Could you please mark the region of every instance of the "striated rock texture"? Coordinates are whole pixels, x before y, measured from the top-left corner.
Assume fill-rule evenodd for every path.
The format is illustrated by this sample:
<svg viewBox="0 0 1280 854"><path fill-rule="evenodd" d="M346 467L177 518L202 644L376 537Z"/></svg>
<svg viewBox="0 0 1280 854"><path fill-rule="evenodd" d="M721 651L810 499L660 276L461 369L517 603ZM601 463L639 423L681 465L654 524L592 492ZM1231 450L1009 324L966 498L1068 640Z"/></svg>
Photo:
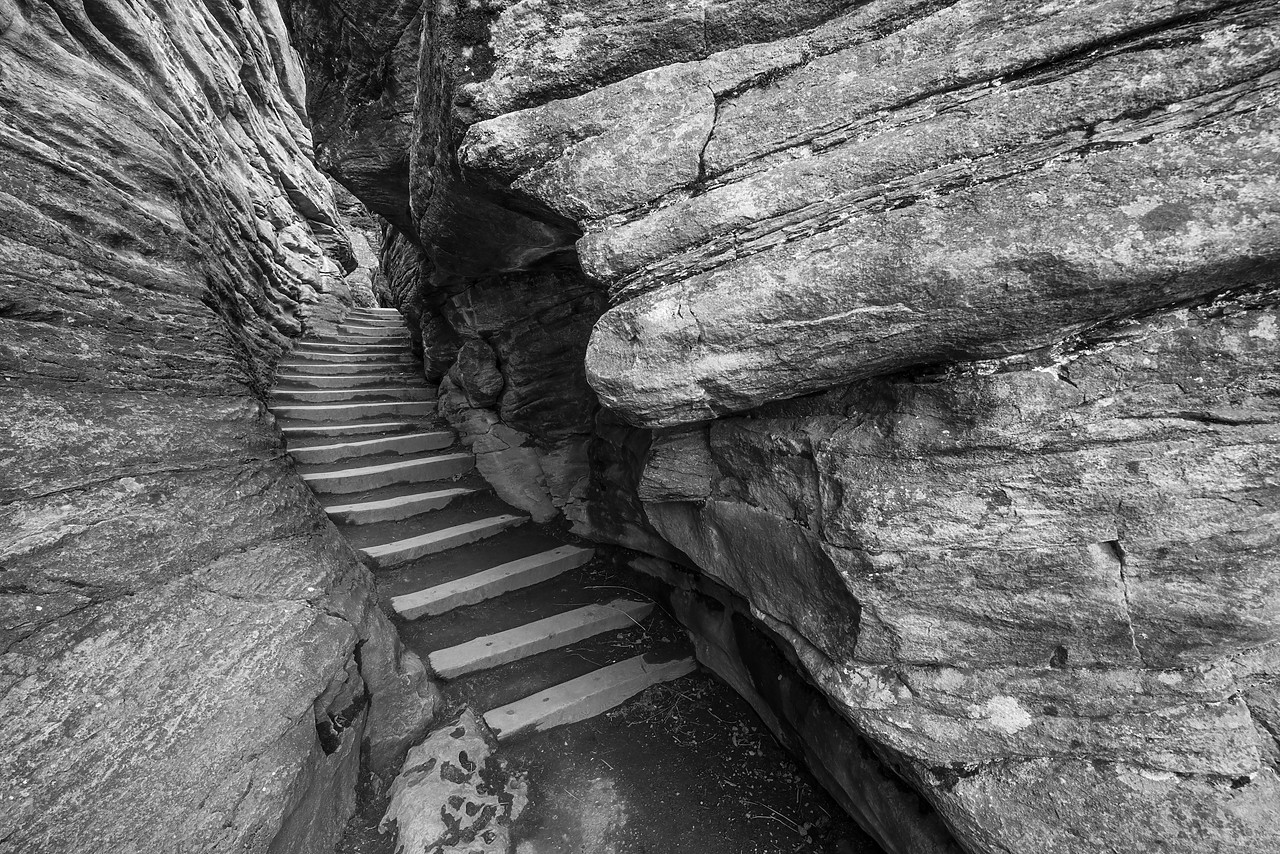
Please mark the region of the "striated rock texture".
<svg viewBox="0 0 1280 854"><path fill-rule="evenodd" d="M410 215L384 243L383 262L396 300L419 318L429 376L442 379L442 406L508 476L507 498L537 513L564 512L582 531L692 568L738 596L759 628L787 651L868 752L819 772L891 851L944 851L955 841L970 852L1278 851L1277 720L1276 288L1280 278L1280 17L1274 2L1075 0L1017 7L993 0L873 0L863 3L434 2L423 4L413 127L389 141L410 163L402 194ZM736 684L759 683L751 645L730 619L702 627L704 658ZM938 810L915 835L892 833L892 795L864 782L883 773L910 784ZM364 20L391 20L394 2L367 0ZM797 741L821 766L823 738L803 731ZM349 65L368 67L375 55L351 41ZM569 448L573 465L557 469L552 453ZM824 721L822 709L788 720Z"/></svg>
<svg viewBox="0 0 1280 854"><path fill-rule="evenodd" d="M347 254L326 180L311 164L301 71L275 3L0 0L0 409L0 711L6 722L0 741L0 851L317 852L331 846L354 808L361 767L390 781L408 745L427 726L435 696L418 660L401 654L396 635L373 601L371 580L282 456L278 433L259 398L276 361L307 322L339 314L348 298L337 257Z"/></svg>
<svg viewBox="0 0 1280 854"><path fill-rule="evenodd" d="M1276 259L1275 102L1280 29L1271 3L1219 4L1067 3L1010 13L1004 3L961 2L903 26L901 3L873 3L792 40L715 54L702 62L664 67L575 98L500 116L470 128L458 155L466 174L574 219L586 233L578 246L584 268L621 303L598 323L587 360L594 384L606 403L646 426L690 422L918 364L1023 351L1106 319L1273 279Z"/></svg>

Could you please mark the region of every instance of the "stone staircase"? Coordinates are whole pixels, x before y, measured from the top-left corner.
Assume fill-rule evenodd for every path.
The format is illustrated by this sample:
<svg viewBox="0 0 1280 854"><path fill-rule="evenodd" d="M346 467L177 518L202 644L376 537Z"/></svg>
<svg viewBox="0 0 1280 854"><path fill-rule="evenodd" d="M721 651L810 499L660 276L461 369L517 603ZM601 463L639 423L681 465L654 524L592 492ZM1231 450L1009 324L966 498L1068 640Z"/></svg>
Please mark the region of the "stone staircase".
<svg viewBox="0 0 1280 854"><path fill-rule="evenodd" d="M390 309L357 309L331 331L305 338L279 367L270 403L297 467L336 525L375 572L380 590L396 614L405 643L423 657L446 686L446 697L479 710L499 740L584 720L626 702L648 687L690 673L696 668L687 641L643 596L628 588L629 581L597 559L594 550L543 530L497 498L475 468L475 459L440 418L400 314Z"/></svg>

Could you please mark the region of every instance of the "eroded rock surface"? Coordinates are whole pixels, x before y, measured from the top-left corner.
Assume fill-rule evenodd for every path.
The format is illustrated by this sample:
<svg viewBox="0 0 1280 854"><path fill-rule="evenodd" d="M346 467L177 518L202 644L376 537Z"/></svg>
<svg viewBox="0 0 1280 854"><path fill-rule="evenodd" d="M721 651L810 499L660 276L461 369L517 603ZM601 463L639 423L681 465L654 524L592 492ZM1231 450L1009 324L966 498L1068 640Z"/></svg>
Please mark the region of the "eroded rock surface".
<svg viewBox="0 0 1280 854"><path fill-rule="evenodd" d="M0 851L315 852L332 845L353 809L361 768L389 776L432 712L434 690L373 602L371 580L283 458L278 435L259 397L276 361L306 324L339 314L349 299L335 247L343 243L326 179L312 166L300 70L278 9L272 2L0 2L0 409L0 626L0 779Z"/></svg>
<svg viewBox="0 0 1280 854"><path fill-rule="evenodd" d="M587 365L604 402L646 426L695 421L913 365L1020 352L1096 322L1269 280L1276 272L1275 65L1280 40L1271 3L1237 5L1211 16L1187 17L1223 4L1068 4L1009 13L1005 4L976 1L951 5L893 32L873 37L899 4L872 4L790 40L714 54L701 62L659 68L574 98L495 117L470 128L458 155L467 174L572 219L587 233L577 246L586 272L609 286L617 306L596 327Z"/></svg>
<svg viewBox="0 0 1280 854"><path fill-rule="evenodd" d="M714 425L706 436L713 486L671 503L680 484L661 466L645 472L669 502L646 506L653 524L709 574L746 597L798 650L827 693L881 746L896 752L965 840L981 850L1075 850L1063 830L1078 812L1097 845L1166 838L1185 805L1197 804L1196 839L1225 839L1235 849L1264 852L1280 841L1272 735L1247 698L1252 685L1272 685L1276 666L1276 515L1275 309L1233 305L1172 314L1121 329L1104 345L986 370L908 380L878 381ZM1108 803L1122 805L1127 822L1110 822L1096 815Z"/></svg>

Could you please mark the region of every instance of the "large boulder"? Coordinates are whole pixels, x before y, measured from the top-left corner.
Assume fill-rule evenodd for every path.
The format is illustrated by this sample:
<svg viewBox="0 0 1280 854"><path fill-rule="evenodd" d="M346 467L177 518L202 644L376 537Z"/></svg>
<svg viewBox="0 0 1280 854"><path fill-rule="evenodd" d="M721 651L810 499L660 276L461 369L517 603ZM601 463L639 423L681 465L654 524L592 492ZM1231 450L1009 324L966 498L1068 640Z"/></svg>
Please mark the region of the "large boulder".
<svg viewBox="0 0 1280 854"><path fill-rule="evenodd" d="M974 0L953 5L887 35L872 36L896 4L871 5L786 41L716 53L704 60L656 69L576 97L502 115L472 126L460 145L461 168L475 181L573 220L586 234L577 246L586 273L609 286L617 305L597 325L587 360L593 383L605 402L641 425L660 426L699 420L922 363L992 356L1029 349L1101 321L1272 280L1278 267L1274 61L1280 53L1280 33L1270 4L1249 4L1189 19L1183 4L1069 3L1008 13L1007 4Z"/></svg>
<svg viewBox="0 0 1280 854"><path fill-rule="evenodd" d="M708 477L683 496L661 449L690 442L686 432L658 436L639 490L661 499L644 505L654 526L706 573L742 595L796 651L822 689L876 745L891 750L971 850L1064 852L1100 848L1194 852L1210 847L1260 853L1280 846L1274 705L1280 620L1277 466L1277 310L1251 301L1171 314L1120 329L1080 351L1045 353L946 375L870 382L714 423L698 456L714 461Z"/></svg>

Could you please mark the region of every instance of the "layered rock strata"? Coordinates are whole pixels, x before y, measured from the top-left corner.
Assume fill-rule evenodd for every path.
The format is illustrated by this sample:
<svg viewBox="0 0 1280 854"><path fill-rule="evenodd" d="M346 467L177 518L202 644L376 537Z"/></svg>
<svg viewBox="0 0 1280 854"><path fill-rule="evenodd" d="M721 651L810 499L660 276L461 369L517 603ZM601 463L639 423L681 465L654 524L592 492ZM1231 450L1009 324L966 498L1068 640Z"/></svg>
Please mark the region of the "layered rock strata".
<svg viewBox="0 0 1280 854"><path fill-rule="evenodd" d="M343 312L342 266L322 247L343 245L326 179L312 166L301 70L276 5L269 2L3 2L0 6L0 393L6 415L0 433L0 624L0 708L7 722L0 743L0 851L318 851L332 845L352 810L361 770L394 775L410 740L425 728L434 696L417 660L401 656L398 640L372 599L370 579L283 458L279 438L260 398L276 360L305 325Z"/></svg>
<svg viewBox="0 0 1280 854"><path fill-rule="evenodd" d="M1280 32L1273 2L1068 2L1018 8L986 0L771 4L426 3L412 132L394 139L411 162L404 200L412 215L383 248L398 300L420 316L429 373L443 378L442 402L498 450L531 445L537 467L512 464L512 492L545 493L585 531L694 569L735 593L887 770L923 793L964 849L985 852L1135 850L1271 852L1280 846L1276 793L1276 335ZM575 443L585 449L585 485L567 499L549 487L549 451L573 414ZM598 398L574 385L573 406L535 410L505 401L554 399L582 369ZM726 642L710 663L740 683L747 653ZM931 843L880 833L890 851L926 850ZM576 306L570 322L541 314L558 300ZM552 350L518 334L532 316ZM542 370L520 373L509 366L537 351ZM366 14L386 16L394 3L368 2ZM864 816L893 814L869 802Z"/></svg>

